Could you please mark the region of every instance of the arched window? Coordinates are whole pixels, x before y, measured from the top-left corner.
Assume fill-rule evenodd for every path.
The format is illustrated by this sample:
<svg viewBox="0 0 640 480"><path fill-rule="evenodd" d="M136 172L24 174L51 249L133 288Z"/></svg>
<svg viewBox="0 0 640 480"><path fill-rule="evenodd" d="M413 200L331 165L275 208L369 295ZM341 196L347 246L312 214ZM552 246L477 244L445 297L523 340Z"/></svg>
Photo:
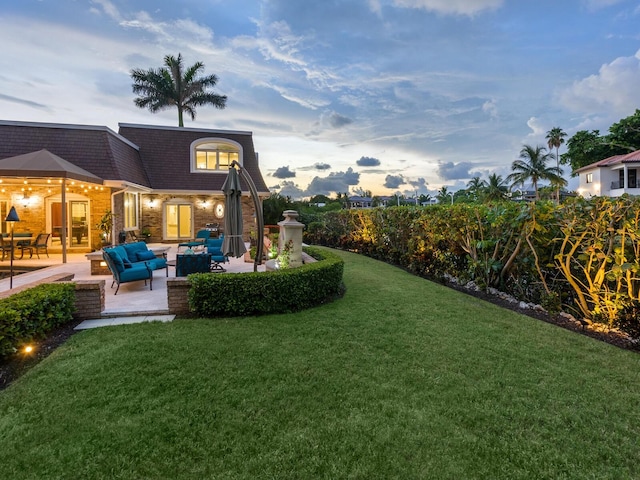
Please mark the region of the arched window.
<svg viewBox="0 0 640 480"><path fill-rule="evenodd" d="M191 153L191 172L227 172L231 163L235 160L242 166L242 149L241 145L233 141L227 139L211 138L200 139L192 144Z"/></svg>

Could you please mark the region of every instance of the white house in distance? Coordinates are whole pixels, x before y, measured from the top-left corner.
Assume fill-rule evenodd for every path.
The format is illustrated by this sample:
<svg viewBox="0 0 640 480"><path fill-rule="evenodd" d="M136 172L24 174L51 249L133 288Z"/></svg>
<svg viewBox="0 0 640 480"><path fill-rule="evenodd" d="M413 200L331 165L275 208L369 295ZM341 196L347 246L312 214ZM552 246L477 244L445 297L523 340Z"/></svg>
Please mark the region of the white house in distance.
<svg viewBox="0 0 640 480"><path fill-rule="evenodd" d="M640 150L623 155L616 155L578 169L574 172L579 176L579 185L577 192L582 196L588 198L592 196L597 196L618 197L624 194L636 195L640 195L640 180L638 173L640 170Z"/></svg>

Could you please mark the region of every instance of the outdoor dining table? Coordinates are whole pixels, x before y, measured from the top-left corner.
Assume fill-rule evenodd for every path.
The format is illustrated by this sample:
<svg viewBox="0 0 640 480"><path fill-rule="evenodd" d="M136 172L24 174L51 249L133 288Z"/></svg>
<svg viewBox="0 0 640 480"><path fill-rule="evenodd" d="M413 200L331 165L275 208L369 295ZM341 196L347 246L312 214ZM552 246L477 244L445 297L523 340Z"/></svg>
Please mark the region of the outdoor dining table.
<svg viewBox="0 0 640 480"><path fill-rule="evenodd" d="M31 244L33 239L34 239L34 235L30 233L15 232L12 238L11 234L3 234L3 242L12 243L13 248L12 249L13 258L16 259L15 253L16 247L20 245L20 244L29 245ZM25 250L21 250L22 253L19 259L22 259Z"/></svg>

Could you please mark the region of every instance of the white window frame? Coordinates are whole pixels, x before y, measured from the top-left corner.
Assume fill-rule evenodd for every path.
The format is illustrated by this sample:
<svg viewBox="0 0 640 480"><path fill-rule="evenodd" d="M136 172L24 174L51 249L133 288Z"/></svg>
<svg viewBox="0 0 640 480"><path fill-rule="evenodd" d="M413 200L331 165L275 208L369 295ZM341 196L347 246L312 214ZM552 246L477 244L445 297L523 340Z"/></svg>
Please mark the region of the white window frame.
<svg viewBox="0 0 640 480"><path fill-rule="evenodd" d="M123 198L124 226L124 230L134 230L138 229L139 221L139 194L135 192L126 192L125 190Z"/></svg>
<svg viewBox="0 0 640 480"><path fill-rule="evenodd" d="M229 146L234 149L238 156L237 162L242 166L243 164L243 149L241 144L230 139L213 137L199 139L193 142L190 147L190 169L191 173L228 173L228 164L220 168L220 163L219 152L225 152L224 150L208 149L206 151L211 154L215 154L215 168L198 168L197 163L197 152L205 149L198 148L206 144L219 144Z"/></svg>

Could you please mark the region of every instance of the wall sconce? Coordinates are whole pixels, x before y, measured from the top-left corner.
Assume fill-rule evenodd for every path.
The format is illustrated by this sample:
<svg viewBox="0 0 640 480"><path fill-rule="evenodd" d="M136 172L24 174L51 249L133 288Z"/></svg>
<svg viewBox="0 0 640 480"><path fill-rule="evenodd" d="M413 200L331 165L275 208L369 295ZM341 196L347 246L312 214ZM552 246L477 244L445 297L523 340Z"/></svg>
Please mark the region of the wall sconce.
<svg viewBox="0 0 640 480"><path fill-rule="evenodd" d="M29 206L30 202L30 198L27 192L25 192L23 193L23 197L21 200L21 204L22 204L24 208L27 208Z"/></svg>
<svg viewBox="0 0 640 480"><path fill-rule="evenodd" d="M148 208L152 209L155 208L156 204L156 200L154 199L150 199L148 202Z"/></svg>
<svg viewBox="0 0 640 480"><path fill-rule="evenodd" d="M203 200L201 203L201 207L204 209L208 208L209 204L208 200Z"/></svg>

